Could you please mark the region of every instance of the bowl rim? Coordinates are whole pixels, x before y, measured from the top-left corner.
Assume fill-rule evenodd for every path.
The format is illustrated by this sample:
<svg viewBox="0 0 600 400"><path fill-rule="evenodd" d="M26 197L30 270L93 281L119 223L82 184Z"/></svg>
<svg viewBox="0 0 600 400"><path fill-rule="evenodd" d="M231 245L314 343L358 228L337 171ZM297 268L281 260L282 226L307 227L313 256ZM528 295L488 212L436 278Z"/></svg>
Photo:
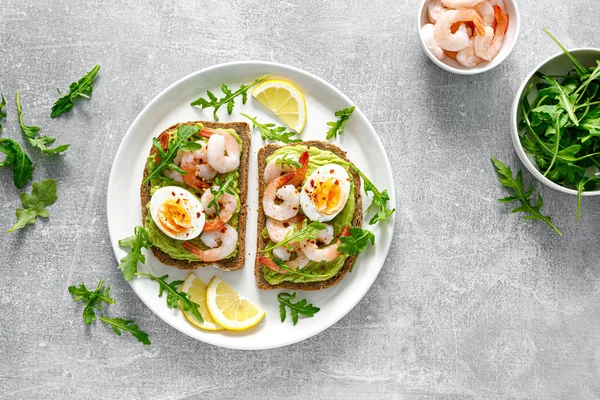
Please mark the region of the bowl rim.
<svg viewBox="0 0 600 400"><path fill-rule="evenodd" d="M433 55L426 45L421 34L422 22L422 16L425 8L429 0L422 0L419 9L417 21L417 30L421 44L425 53L431 61L439 67L454 74L468 76L480 74L491 70L501 64L512 52L519 38L521 23L519 8L516 0L503 0L506 2L511 2L514 8L515 14L514 20L515 32L514 41L508 45L508 50L503 57L496 57L489 62L485 67L480 68L476 67L469 69L462 69L456 68L445 63ZM511 19L511 27L513 25Z"/></svg>
<svg viewBox="0 0 600 400"><path fill-rule="evenodd" d="M511 137L515 150L521 161L528 171L539 181L545 185L560 192L574 195L578 195L577 190L565 187L552 181L543 175L534 163L530 160L521 143L520 138L517 120L517 116L519 108L521 102L521 98L526 86L535 74L547 64L552 61L560 57L567 57L563 50L544 60L532 70L522 82L518 89L514 98L511 110ZM583 47L568 49L570 53L582 51L589 51L596 52L600 55L600 48ZM582 196L595 196L600 195L600 189L582 192Z"/></svg>

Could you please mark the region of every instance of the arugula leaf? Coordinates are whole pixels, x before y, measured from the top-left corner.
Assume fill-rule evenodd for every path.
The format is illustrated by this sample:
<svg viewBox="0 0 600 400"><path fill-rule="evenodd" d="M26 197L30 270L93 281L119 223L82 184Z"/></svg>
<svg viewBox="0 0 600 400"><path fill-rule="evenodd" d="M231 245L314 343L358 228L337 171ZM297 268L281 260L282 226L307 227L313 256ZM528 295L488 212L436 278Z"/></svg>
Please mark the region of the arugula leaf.
<svg viewBox="0 0 600 400"><path fill-rule="evenodd" d="M291 294L287 293L281 293L277 295L277 299L280 304L280 314L281 322L285 322L287 314L285 306L289 308L291 313L293 325L295 326L297 323L300 315L308 317L313 317L316 313L320 311L320 308L308 303L307 299L302 299L294 303L293 301L296 297L296 292Z"/></svg>
<svg viewBox="0 0 600 400"><path fill-rule="evenodd" d="M518 171L516 179L513 176L511 168L494 158L490 158L499 176L500 183L505 187L511 189L515 194L498 200L503 203L508 203L516 201L520 201L520 206L512 210L513 213L521 212L527 214L524 218L531 220L539 220L544 222L559 235L562 236L562 234L551 221L551 217L542 214L541 209L543 206L543 199L540 193L536 203L532 204L530 199L535 189L535 184L527 192L524 188L521 169Z"/></svg>
<svg viewBox="0 0 600 400"><path fill-rule="evenodd" d="M148 273L138 272L135 275L149 278L159 283L159 290L158 297L162 297L163 292L167 292L166 303L169 308L177 308L180 303L183 310L191 312L200 322L204 321L200 312L198 311L199 305L191 300L188 293L179 291L178 288L184 281L174 281L170 283L165 282L169 275L165 275L160 277Z"/></svg>
<svg viewBox="0 0 600 400"><path fill-rule="evenodd" d="M253 129L259 128L261 133L261 137L263 141L271 140L272 141L278 141L286 144L293 143L302 142L301 138L294 138L295 132L286 132L288 128L281 126L276 127L276 125L272 123L268 123L262 124L257 121L257 117L253 118L246 114L242 113L240 114L253 122Z"/></svg>
<svg viewBox="0 0 600 400"><path fill-rule="evenodd" d="M561 49L565 54L572 62L573 63L576 70L579 75L582 76L586 75L588 72L586 68L582 66L580 62L573 56L570 53L546 28L544 28L543 29L543 30Z"/></svg>
<svg viewBox="0 0 600 400"><path fill-rule="evenodd" d="M307 223L307 219L304 219L300 228L295 224L292 225L292 229L287 232L281 242L275 243L265 247L261 252L268 252L272 250L277 247L282 246L290 247L290 243L294 243L305 240L314 240L319 232L327 227L324 224L318 221L313 221L309 224Z"/></svg>
<svg viewBox="0 0 600 400"><path fill-rule="evenodd" d="M207 90L207 99L200 97L191 103L192 106L200 106L204 109L209 108L214 108L213 117L215 121L219 121L217 113L221 106L226 105L228 114L231 115L234 107L234 99L239 96L242 96L242 104L247 103L247 91L254 86L266 79L270 75L268 74L255 80L247 85L241 85L237 91L233 92L224 84L221 85L221 90L225 96L220 99L218 99L212 92Z"/></svg>
<svg viewBox="0 0 600 400"><path fill-rule="evenodd" d="M24 124L19 92L17 89L16 94L16 104L20 127L24 135L30 144L30 145L39 149L45 154L51 155L60 153L65 151L69 148L70 144L65 144L52 148L47 147L47 145L54 143L56 139L55 137L47 136L42 136L36 137L38 132L40 131L40 128L36 126L28 126Z"/></svg>
<svg viewBox="0 0 600 400"><path fill-rule="evenodd" d="M13 171L13 181L16 187L20 189L24 187L32 178L34 168L31 160L23 150L19 143L12 139L8 138L0 138L0 151L6 155L5 161L0 161L0 167L11 167Z"/></svg>
<svg viewBox="0 0 600 400"><path fill-rule="evenodd" d="M75 301L81 301L85 306L83 313L83 319L87 325L91 325L96 319L95 308L97 307L101 312L102 308L102 303L109 304L115 304L114 299L110 297L109 293L110 287L103 288L104 282L101 278L96 288L93 292L87 289L84 283L81 283L79 287L75 286L69 286L68 290Z"/></svg>
<svg viewBox="0 0 600 400"><path fill-rule="evenodd" d="M105 316L101 316L100 319L103 322L111 326L113 330L117 335L121 336L121 331L125 331L128 332L146 346L151 344L149 337L147 333L139 329L137 325L131 320L127 320L120 318L110 318Z"/></svg>
<svg viewBox="0 0 600 400"><path fill-rule="evenodd" d="M327 125L331 127L327 133L326 139L329 140L342 134L344 130L345 124L348 120L352 114L355 109L355 106L350 107L335 112L335 116L340 118L335 122L328 122Z"/></svg>
<svg viewBox="0 0 600 400"><path fill-rule="evenodd" d="M375 186L354 164L350 164L351 166L363 180L364 184L364 191L368 196L368 192L371 192L373 196L372 202L365 212L367 214L371 211L377 210L369 222L370 225L373 225L379 221L389 221L391 216L397 209L389 209L387 203L390 199L387 189L380 192Z"/></svg>
<svg viewBox="0 0 600 400"><path fill-rule="evenodd" d="M32 191L31 195L24 192L20 192L20 199L24 209L19 208L16 210L17 222L6 232L8 233L25 228L27 225L36 223L37 217L48 218L49 214L45 207L51 205L57 200L56 191L56 182L52 179L48 179L40 182L34 182L32 185Z"/></svg>
<svg viewBox="0 0 600 400"><path fill-rule="evenodd" d="M298 161L291 158L288 158L288 154L284 154L283 156L278 158L275 160L275 164L279 165L283 167L287 166L295 168L301 168L302 164Z"/></svg>
<svg viewBox="0 0 600 400"><path fill-rule="evenodd" d="M140 261L143 265L145 262L145 257L141 250L150 248L152 244L149 239L147 231L143 227L137 226L134 230L134 235L125 239L119 240L119 247L128 247L132 249L128 255L121 259L118 268L122 271L125 281L131 281L137 272L137 266Z"/></svg>
<svg viewBox="0 0 600 400"><path fill-rule="evenodd" d="M220 188L218 190L214 190L212 186L209 190L213 194L213 198L208 204L208 208L214 207L216 216L220 213L220 205L218 202L218 200L223 193L228 193L234 195L229 186L233 181L234 177L234 174L231 174L223 185L218 177L215 180L216 185Z"/></svg>
<svg viewBox="0 0 600 400"><path fill-rule="evenodd" d="M558 98L560 106L566 111L574 125L577 126L579 125L579 121L575 115L575 110L576 96L571 94L566 91L564 87L559 84L555 79L549 76L542 75L544 79L551 83L551 84L558 94Z"/></svg>
<svg viewBox="0 0 600 400"><path fill-rule="evenodd" d="M340 244L338 247L338 251L343 254L347 254L353 256L361 253L365 251L367 246L370 243L372 247L375 243L375 235L368 230L364 230L360 228L350 227L350 236L344 236L340 237Z"/></svg>
<svg viewBox="0 0 600 400"><path fill-rule="evenodd" d="M199 149L198 144L189 142L187 141L201 130L197 126L185 125L181 124L178 129L177 134L170 139L166 153L159 141L155 138L153 138L153 146L158 150L160 159L148 173L142 183L146 183L152 179L158 179L163 178L160 174L163 170L176 168L173 162L179 150L190 151ZM178 170L179 173L183 172Z"/></svg>
<svg viewBox="0 0 600 400"><path fill-rule="evenodd" d="M62 114L70 111L73 107L75 101L78 97L82 97L88 99L93 90L93 82L101 66L98 64L81 78L78 82L71 83L69 87L69 93L64 95L55 102L52 108L51 114L51 118L56 118ZM62 93L57 89L58 93L62 95Z"/></svg>
<svg viewBox="0 0 600 400"><path fill-rule="evenodd" d="M6 101L3 95L1 95L0 108L0 120L6 117L7 115L6 111L3 110L3 107L6 106ZM3 127L1 123L0 124L0 131L2 131Z"/></svg>

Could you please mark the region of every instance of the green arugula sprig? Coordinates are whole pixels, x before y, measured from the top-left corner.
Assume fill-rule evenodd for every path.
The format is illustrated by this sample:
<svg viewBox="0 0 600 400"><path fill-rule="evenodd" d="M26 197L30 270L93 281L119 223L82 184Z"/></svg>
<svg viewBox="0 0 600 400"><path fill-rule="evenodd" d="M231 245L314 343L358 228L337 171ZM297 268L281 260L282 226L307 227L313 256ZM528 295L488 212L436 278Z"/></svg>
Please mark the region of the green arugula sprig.
<svg viewBox="0 0 600 400"><path fill-rule="evenodd" d="M62 97L57 100L54 104L51 111L51 118L56 118L62 114L70 111L78 97L82 97L87 99L91 96L93 89L93 82L101 66L98 63L93 69L88 72L77 82L72 82L69 87L69 93L64 95L57 89L58 92Z"/></svg>
<svg viewBox="0 0 600 400"><path fill-rule="evenodd" d="M330 277L330 275L324 274L319 274L309 273L303 272L299 267L293 268L288 265L282 260L275 258L269 260L273 261L279 268L282 271L286 271L295 274L295 275L313 279L318 278L325 278Z"/></svg>
<svg viewBox="0 0 600 400"><path fill-rule="evenodd" d="M299 161L296 160L288 157L288 154L285 154L281 157L280 157L275 160L275 164L280 166L283 167L287 166L295 168L301 168L302 166Z"/></svg>
<svg viewBox="0 0 600 400"><path fill-rule="evenodd" d="M261 252L268 252L277 247L284 246L291 249L290 244L305 240L315 240L318 232L326 228L324 224L318 221L312 221L309 224L305 218L299 228L296 224L292 224L292 229L287 232L281 242L275 243L265 247Z"/></svg>
<svg viewBox="0 0 600 400"><path fill-rule="evenodd" d="M298 322L300 314L309 318L314 316L320 309L312 304L308 304L308 301L306 299L302 299L296 302L292 301L296 298L296 292L291 294L287 293L281 293L277 295L277 299L280 304L280 314L281 322L285 322L287 314L286 306L290 309L292 320L294 327Z"/></svg>
<svg viewBox="0 0 600 400"><path fill-rule="evenodd" d="M333 122L328 122L327 125L331 127L327 133L326 139L329 140L338 136L342 134L344 130L346 122L347 122L355 109L355 105L351 107L347 108L335 112L335 116L339 117L337 121Z"/></svg>
<svg viewBox="0 0 600 400"><path fill-rule="evenodd" d="M103 322L110 325L113 330L117 335L121 336L121 331L125 331L128 332L146 346L151 344L149 337L147 333L139 329L137 325L133 321L120 318L110 318L105 316L101 316L100 319Z"/></svg>
<svg viewBox="0 0 600 400"><path fill-rule="evenodd" d="M200 322L204 321L200 312L198 311L199 305L191 300L189 294L185 292L181 292L178 288L185 281L173 281L169 283L166 280L169 275L157 276L147 273L137 271L136 276L146 277L157 282L159 285L159 290L158 297L162 297L163 293L167 293L166 301L168 308L178 308L178 305L181 304L181 308L185 311L191 312Z"/></svg>
<svg viewBox="0 0 600 400"><path fill-rule="evenodd" d="M60 153L65 151L69 148L70 144L65 144L52 148L46 146L53 143L56 141L56 137L46 136L37 136L37 134L40 130L40 128L36 126L28 126L24 124L19 92L17 89L16 94L16 100L17 112L21 129L24 135L30 144L30 145L39 149L45 154L52 155Z"/></svg>
<svg viewBox="0 0 600 400"><path fill-rule="evenodd" d="M7 104L4 95L1 95L0 108L0 120L6 117L7 115L6 111L3 110L3 109L6 105ZM0 131L2 131L3 127L1 123L0 124Z"/></svg>
<svg viewBox="0 0 600 400"><path fill-rule="evenodd" d="M221 84L221 90L225 96L220 99L218 99L211 91L207 90L207 95L208 99L201 97L191 103L192 106L200 106L204 109L209 108L214 108L213 117L215 121L219 121L217 113L221 106L226 105L228 114L231 115L235 104L233 100L237 97L242 96L242 104L246 104L248 95L247 93L249 89L266 79L270 75L268 74L255 80L247 85L241 85L239 89L234 92L231 91L226 84Z"/></svg>
<svg viewBox="0 0 600 400"><path fill-rule="evenodd" d="M372 247L375 243L375 235L371 231L358 228L350 227L350 236L344 236L340 237L340 243L337 249L339 253L346 254L352 256L357 255L365 251L367 246L370 243Z"/></svg>
<svg viewBox="0 0 600 400"><path fill-rule="evenodd" d="M176 134L170 137L168 148L166 152L165 151L157 138L153 138L153 146L158 152L158 156L160 159L148 173L142 183L146 183L152 179L158 179L171 180L160 173L166 169L174 170L184 175L188 174L172 162L174 160L179 150L186 151L193 151L198 150L202 147L200 144L190 141L193 136L197 134L200 130L197 126L187 125L180 125Z"/></svg>
<svg viewBox="0 0 600 400"><path fill-rule="evenodd" d="M121 259L118 267L122 272L125 280L130 281L136 275L138 262L144 264L146 259L141 249L148 249L153 245L149 239L147 231L143 227L137 226L134 230L134 236L119 240L119 247L130 248L132 249L125 257Z"/></svg>
<svg viewBox="0 0 600 400"><path fill-rule="evenodd" d="M16 187L19 189L23 188L33 177L33 170L34 168L31 160L23 150L20 144L14 140L9 138L0 138L0 152L4 153L6 156L4 160L0 162L0 167L12 168L13 172L13 181Z"/></svg>
<svg viewBox="0 0 600 400"><path fill-rule="evenodd" d="M389 221L391 216L397 209L390 209L387 204L390 199L387 189L381 191L367 178L365 174L361 171L353 164L350 165L362 179L364 183L364 191L368 196L368 192L371 192L373 198L372 202L367 209L365 213L367 214L371 211L376 211L369 223L371 226L380 221Z"/></svg>
<svg viewBox="0 0 600 400"><path fill-rule="evenodd" d="M292 137L296 135L296 132L287 132L287 128L282 126L277 126L272 123L261 123L257 121L257 117L253 118L246 114L241 113L241 115L253 122L253 129L259 128L262 140L265 141L269 140L272 141L278 141L286 144L293 143L302 142L303 139Z"/></svg>
<svg viewBox="0 0 600 400"><path fill-rule="evenodd" d="M235 196L235 194L229 186L233 182L235 175L231 174L223 184L217 176L214 181L216 185L220 189L214 189L214 186L209 189L213 196L213 198L208 204L208 208L214 207L217 216L220 212L220 205L218 200L223 193L227 193Z"/></svg>
<svg viewBox="0 0 600 400"><path fill-rule="evenodd" d="M24 229L27 225L35 223L38 217L47 218L49 217L49 213L46 207L51 205L57 200L56 191L56 182L52 179L48 179L40 182L34 182L32 185L32 191L31 195L24 192L20 192L20 199L24 209L16 209L17 222L6 232L8 233L13 232L19 229Z"/></svg>
<svg viewBox="0 0 600 400"><path fill-rule="evenodd" d="M493 158L491 160L499 176L499 181L503 186L512 190L515 195L499 199L500 202L507 203L518 201L521 205L511 211L515 213L521 212L527 214L523 218L530 220L539 220L544 222L559 235L562 236L562 234L552 222L550 216L543 215L540 210L543 206L543 198L539 193L536 203L532 204L530 199L535 189L535 185L532 185L529 190L525 190L521 170L519 170L515 180L511 168L507 166L497 159Z"/></svg>
<svg viewBox="0 0 600 400"><path fill-rule="evenodd" d="M91 325L96 319L95 307L97 307L100 312L102 309L102 303L109 304L115 304L114 299L110 297L109 292L110 288L108 287L104 288L104 282L101 278L95 290L91 291L86 287L84 283L81 283L79 287L73 285L68 287L69 292L75 301L81 301L85 306L83 312L83 317L84 321L87 325Z"/></svg>

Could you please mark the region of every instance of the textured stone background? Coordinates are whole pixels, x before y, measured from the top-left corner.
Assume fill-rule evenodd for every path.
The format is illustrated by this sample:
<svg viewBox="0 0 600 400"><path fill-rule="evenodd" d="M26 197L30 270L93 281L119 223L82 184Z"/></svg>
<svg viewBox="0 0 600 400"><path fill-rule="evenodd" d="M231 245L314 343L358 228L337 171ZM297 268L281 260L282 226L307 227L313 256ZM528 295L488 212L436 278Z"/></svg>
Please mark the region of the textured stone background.
<svg viewBox="0 0 600 400"><path fill-rule="evenodd" d="M0 398L142 398L355 399L376 398L464 399L479 398L600 399L600 296L598 250L600 207L598 199L583 199L583 222L575 222L575 198L542 187L547 210L566 235L561 239L540 222L523 221L495 200L506 193L499 186L488 158L492 155L520 168L509 135L509 108L520 81L542 60L558 51L541 30L546 25L569 47L598 46L596 0L520 2L524 28L516 48L502 66L479 77L460 77L443 72L424 56L415 30L418 1L380 0L316 1L208 0L152 1L3 0L0 9L0 90L10 98L4 135L24 142L16 122L13 93L20 88L27 122L42 126L44 132L73 145L66 155L52 160L26 147L37 167L34 179L57 178L60 199L51 209L51 218L18 233L0 237ZM216 348L188 338L163 323L146 308L120 276L108 239L105 198L109 169L118 146L130 123L146 104L167 85L192 72L221 62L252 59L277 61L309 70L343 90L367 115L382 138L394 168L398 201L397 236L382 273L362 302L346 318L315 338L286 348L257 352L243 352ZM110 312L133 317L151 334L152 346L142 346L130 337L117 338L106 326L85 327L80 319L81 308L72 301L65 288L78 281L94 282L103 276L120 302ZM82 102L71 114L54 121L47 117L58 87L63 88L97 62L103 64L92 101ZM0 171L0 228L11 226L19 200L9 171Z"/></svg>

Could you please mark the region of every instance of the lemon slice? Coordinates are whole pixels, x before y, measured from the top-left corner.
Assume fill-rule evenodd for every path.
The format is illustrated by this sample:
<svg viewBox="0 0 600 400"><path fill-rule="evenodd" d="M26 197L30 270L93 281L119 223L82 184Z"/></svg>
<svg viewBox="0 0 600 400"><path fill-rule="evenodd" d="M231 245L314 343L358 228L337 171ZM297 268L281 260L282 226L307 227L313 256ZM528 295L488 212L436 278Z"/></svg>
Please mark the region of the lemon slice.
<svg viewBox="0 0 600 400"><path fill-rule="evenodd" d="M214 320L224 328L228 330L237 331L241 331L249 329L257 325L264 317L266 313L258 308L242 296L219 278L215 275L210 282L206 290L206 304L208 309Z"/></svg>
<svg viewBox="0 0 600 400"><path fill-rule="evenodd" d="M301 91L290 82L281 80L268 80L259 85L251 92L252 96L272 112L286 125L298 133L301 133L306 123L307 114L306 101Z"/></svg>
<svg viewBox="0 0 600 400"><path fill-rule="evenodd" d="M201 329L206 330L215 331L224 330L221 326L216 323L208 311L206 305L206 293L207 285L195 275L192 272L185 280L182 285L180 290L189 294L191 299L200 306L198 309L204 320L204 322L200 322L194 315L187 311L183 311L184 315L190 323Z"/></svg>

